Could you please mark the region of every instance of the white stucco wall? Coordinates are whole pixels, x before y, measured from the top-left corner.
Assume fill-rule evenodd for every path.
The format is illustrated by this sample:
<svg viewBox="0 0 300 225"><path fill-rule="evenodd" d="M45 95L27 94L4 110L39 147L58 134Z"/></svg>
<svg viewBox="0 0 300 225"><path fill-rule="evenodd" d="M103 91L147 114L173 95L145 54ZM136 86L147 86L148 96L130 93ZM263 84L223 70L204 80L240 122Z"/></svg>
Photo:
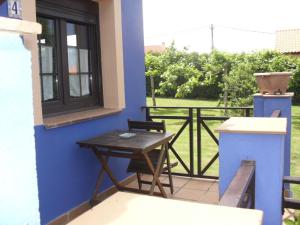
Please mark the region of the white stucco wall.
<svg viewBox="0 0 300 225"><path fill-rule="evenodd" d="M33 101L31 67L31 56L29 51L24 48L22 40L18 35L0 31L0 101L1 105L0 112L0 225L36 225L40 224L38 193L37 182L36 163L34 133Z"/></svg>

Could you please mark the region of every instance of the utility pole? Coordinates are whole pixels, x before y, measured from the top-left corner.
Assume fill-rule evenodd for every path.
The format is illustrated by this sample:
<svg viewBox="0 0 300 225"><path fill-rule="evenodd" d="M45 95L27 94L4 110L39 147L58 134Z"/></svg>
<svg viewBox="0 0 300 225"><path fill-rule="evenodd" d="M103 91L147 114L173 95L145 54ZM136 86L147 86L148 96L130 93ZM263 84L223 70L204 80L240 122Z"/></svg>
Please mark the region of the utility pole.
<svg viewBox="0 0 300 225"><path fill-rule="evenodd" d="M210 25L211 35L211 52L213 52L214 48L214 25L212 24Z"/></svg>

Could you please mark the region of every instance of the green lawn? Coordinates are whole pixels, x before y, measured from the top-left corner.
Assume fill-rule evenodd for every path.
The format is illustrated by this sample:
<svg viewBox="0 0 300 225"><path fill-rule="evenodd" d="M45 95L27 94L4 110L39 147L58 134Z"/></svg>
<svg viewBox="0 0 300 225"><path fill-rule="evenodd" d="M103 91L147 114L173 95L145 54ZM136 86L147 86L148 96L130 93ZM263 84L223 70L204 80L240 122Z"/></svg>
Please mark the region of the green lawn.
<svg viewBox="0 0 300 225"><path fill-rule="evenodd" d="M292 146L291 169L291 174L296 176L300 176L300 152L297 143L300 143L300 106L292 106ZM217 106L219 101L211 100L193 100L177 99L157 98L157 106L191 106L195 107L200 106ZM214 155L216 153L218 148L206 131L203 128L201 134L202 150L202 154L201 154L203 166L205 166ZM189 152L189 138L188 134L189 130L187 127L177 141L174 146L179 155L180 155L186 164L189 165L189 161L190 157ZM184 109L160 109L158 110L151 110L151 114L162 115L188 115L188 110ZM183 120L166 120L167 128L168 131L176 133L180 128L184 122ZM202 111L202 115L224 115L224 111L218 110L206 110ZM218 175L218 162L216 161L206 174L207 175ZM206 123L213 132L216 127L222 123L218 121L210 121ZM194 119L194 124L193 128L194 132L194 152L196 152L196 122ZM293 186L292 187L295 196L300 197L300 189ZM178 166L172 171L179 172L183 172L185 168ZM194 153L195 168L194 170L196 174L197 168L196 157L196 153ZM147 98L147 105L152 106L151 98ZM238 115L234 112L229 112L229 115L234 115ZM217 137L218 137L218 133L214 132ZM175 160L174 155L172 160Z"/></svg>

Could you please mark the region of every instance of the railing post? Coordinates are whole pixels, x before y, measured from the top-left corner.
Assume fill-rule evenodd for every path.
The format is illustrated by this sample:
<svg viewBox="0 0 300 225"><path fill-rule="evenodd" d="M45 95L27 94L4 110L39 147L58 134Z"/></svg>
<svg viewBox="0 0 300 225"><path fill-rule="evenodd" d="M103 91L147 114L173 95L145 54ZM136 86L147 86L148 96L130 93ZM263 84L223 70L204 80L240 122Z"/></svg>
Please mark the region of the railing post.
<svg viewBox="0 0 300 225"><path fill-rule="evenodd" d="M280 116L286 118L287 118L287 134L285 139L284 148L285 149L284 154L284 176L289 176L290 174L290 170L291 148L291 107L292 103L293 93L287 93L283 95L269 95L255 94L254 97L254 116L257 117L271 117L271 114L276 110L280 110Z"/></svg>
<svg viewBox="0 0 300 225"><path fill-rule="evenodd" d="M246 117L250 117L250 110L251 109L247 108L245 110L245 115Z"/></svg>
<svg viewBox="0 0 300 225"><path fill-rule="evenodd" d="M150 121L150 108L147 107L145 108L146 112L146 121Z"/></svg>
<svg viewBox="0 0 300 225"><path fill-rule="evenodd" d="M201 164L202 159L202 155L200 154L202 154L201 147L202 142L201 141L201 121L200 123L201 117L201 112L199 108L197 108L197 138L196 136L197 140L197 175L200 176L202 175L201 171L202 167L202 162Z"/></svg>
<svg viewBox="0 0 300 225"><path fill-rule="evenodd" d="M194 174L194 152L193 148L194 144L193 142L194 140L193 137L194 139L193 130L193 108L189 108L189 140L190 144L189 142L190 150L190 176L193 176Z"/></svg>
<svg viewBox="0 0 300 225"><path fill-rule="evenodd" d="M220 180L219 184L220 192L220 196L223 196L239 167L242 160L252 160L256 161L255 194L255 208L264 211L264 220L263 225L282 225L282 219L281 209L282 203L282 182L284 162L283 156L284 150L284 141L286 132L287 118L248 118L242 117L240 118L231 118L224 123L216 130L220 132L219 146L220 158Z"/></svg>

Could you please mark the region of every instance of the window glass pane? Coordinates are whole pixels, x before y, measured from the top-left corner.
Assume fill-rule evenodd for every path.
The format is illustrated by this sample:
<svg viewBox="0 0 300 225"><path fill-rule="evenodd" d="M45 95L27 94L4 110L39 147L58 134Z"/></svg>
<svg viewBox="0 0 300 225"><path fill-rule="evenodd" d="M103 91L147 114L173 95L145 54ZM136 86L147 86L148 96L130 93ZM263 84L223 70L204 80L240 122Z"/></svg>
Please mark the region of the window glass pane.
<svg viewBox="0 0 300 225"><path fill-rule="evenodd" d="M77 45L77 40L76 29L76 25L72 23L67 23L67 44L68 46L72 46L76 47Z"/></svg>
<svg viewBox="0 0 300 225"><path fill-rule="evenodd" d="M49 75L51 76L46 75L48 76L42 76L43 92L43 101L52 100L54 99L54 90L53 83L54 79L53 81L53 76Z"/></svg>
<svg viewBox="0 0 300 225"><path fill-rule="evenodd" d="M66 111L88 106L103 104L97 99L102 96L101 89L94 80L96 81L101 80L101 75L98 69L101 65L101 61L99 58L99 52L98 23L98 16L93 13L87 15L81 11L92 3L94 7L98 6L90 0L79 0L83 3L77 8L72 6L69 10L68 5L64 9L64 15L55 12L56 7L62 8L56 4L59 0L52 1L50 0L37 0L39 3L37 21L42 24L42 34L38 35L37 44L39 48L39 65L42 99L43 113L47 114Z"/></svg>
<svg viewBox="0 0 300 225"><path fill-rule="evenodd" d="M41 73L53 73L53 47L41 46Z"/></svg>
<svg viewBox="0 0 300 225"><path fill-rule="evenodd" d="M54 33L55 29L54 20L45 18L38 17L37 21L42 25L42 33L43 34L39 35L39 39L41 44L50 45L55 45L55 38Z"/></svg>
<svg viewBox="0 0 300 225"><path fill-rule="evenodd" d="M38 17L38 21L42 26L42 34L38 35L39 43L40 65L41 82L42 88L42 94L43 98L42 99L44 102L49 101L57 100L58 96L58 87L56 71L55 64L55 48L56 44L55 31L55 20L53 19Z"/></svg>
<svg viewBox="0 0 300 225"><path fill-rule="evenodd" d="M72 47L68 47L68 63L69 73L78 73L78 52L77 48Z"/></svg>
<svg viewBox="0 0 300 225"><path fill-rule="evenodd" d="M86 25L77 25L79 31L78 44L79 48L89 48L88 45L88 26Z"/></svg>
<svg viewBox="0 0 300 225"><path fill-rule="evenodd" d="M81 82L82 96L90 95L91 94L90 89L89 75L81 75Z"/></svg>
<svg viewBox="0 0 300 225"><path fill-rule="evenodd" d="M73 97L79 97L80 95L80 80L79 75L69 75L69 80L70 92L70 96Z"/></svg>
<svg viewBox="0 0 300 225"><path fill-rule="evenodd" d="M80 54L80 72L85 73L89 72L89 56L88 58L89 51L86 49L81 49L79 50Z"/></svg>

